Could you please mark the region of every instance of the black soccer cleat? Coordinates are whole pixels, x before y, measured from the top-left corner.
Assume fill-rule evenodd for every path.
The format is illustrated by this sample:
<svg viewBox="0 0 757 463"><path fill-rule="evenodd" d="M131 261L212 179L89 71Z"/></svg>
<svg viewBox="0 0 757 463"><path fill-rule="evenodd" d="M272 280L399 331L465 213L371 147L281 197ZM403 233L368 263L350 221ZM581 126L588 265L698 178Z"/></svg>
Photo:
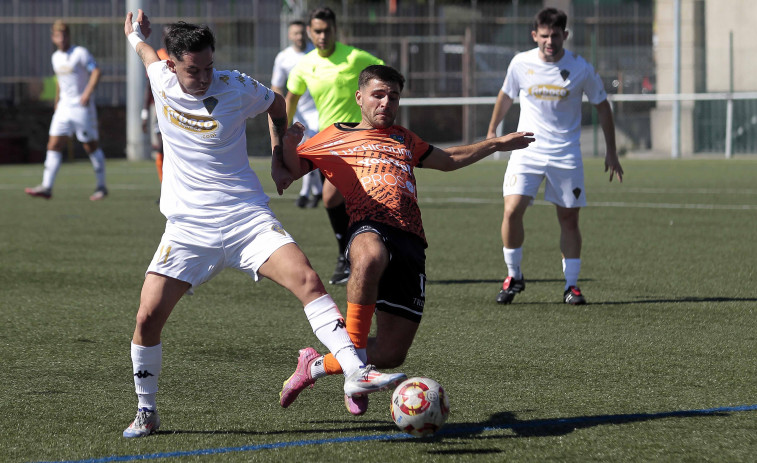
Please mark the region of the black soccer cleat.
<svg viewBox="0 0 757 463"><path fill-rule="evenodd" d="M513 300L516 294L524 290L525 288L525 280L523 275L521 275L521 279L514 279L513 277L509 276L505 279L496 300L500 304L510 304Z"/></svg>
<svg viewBox="0 0 757 463"><path fill-rule="evenodd" d="M563 297L564 303L572 305L581 305L586 304L586 300L582 294L580 289L576 286L570 286L564 293Z"/></svg>
<svg viewBox="0 0 757 463"><path fill-rule="evenodd" d="M330 284L337 285L345 284L348 280L350 275L350 264L348 260L341 254L338 258L334 273L329 281Z"/></svg>

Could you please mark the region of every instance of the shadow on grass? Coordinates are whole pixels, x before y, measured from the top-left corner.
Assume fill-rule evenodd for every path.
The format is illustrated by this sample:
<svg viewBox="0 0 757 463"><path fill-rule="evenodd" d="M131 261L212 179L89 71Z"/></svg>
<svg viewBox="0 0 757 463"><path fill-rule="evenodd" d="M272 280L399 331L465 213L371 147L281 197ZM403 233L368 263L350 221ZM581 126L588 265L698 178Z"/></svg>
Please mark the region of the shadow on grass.
<svg viewBox="0 0 757 463"><path fill-rule="evenodd" d="M427 443L432 442L441 443L447 437L494 440L495 439L505 439L561 436L571 433L576 430L604 425L615 425L656 420L670 418L685 418L709 416L729 416L728 411L738 411L725 409L712 409L708 410L698 410L635 414L601 415L546 419L520 420L515 412L501 412L493 414L488 420L478 423L458 423L447 426L433 436L423 439L408 438L402 441L407 442ZM500 453L500 449L476 449L454 448L429 451L429 454L448 455L479 454ZM483 433L497 430L511 430L513 434L484 436ZM458 440L453 444L461 444Z"/></svg>
<svg viewBox="0 0 757 463"><path fill-rule="evenodd" d="M502 285L503 279L455 279L453 280L427 280L426 284L452 285L450 284L489 284L489 283ZM527 284L538 283L564 283L565 279L526 279ZM594 281L591 279L583 279L580 281Z"/></svg>

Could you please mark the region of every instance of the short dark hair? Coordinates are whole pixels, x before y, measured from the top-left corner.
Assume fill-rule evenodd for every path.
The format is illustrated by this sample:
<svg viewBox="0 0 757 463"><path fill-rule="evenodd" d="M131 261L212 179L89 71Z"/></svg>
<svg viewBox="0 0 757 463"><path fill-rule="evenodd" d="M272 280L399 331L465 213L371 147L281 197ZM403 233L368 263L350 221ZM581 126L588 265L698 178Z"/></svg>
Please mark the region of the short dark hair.
<svg viewBox="0 0 757 463"><path fill-rule="evenodd" d="M404 88L405 78L401 73L392 67L383 65L372 65L367 67L360 73L358 82L359 88L364 88L371 80L376 79L388 83L397 83L399 86L401 92Z"/></svg>
<svg viewBox="0 0 757 463"><path fill-rule="evenodd" d="M310 11L309 16L308 24L310 25L314 19L318 19L326 22L330 22L336 27L336 16L333 10L328 7L319 7Z"/></svg>
<svg viewBox="0 0 757 463"><path fill-rule="evenodd" d="M288 27L295 26L301 26L306 27L306 25L304 21L300 20L293 20L289 22Z"/></svg>
<svg viewBox="0 0 757 463"><path fill-rule="evenodd" d="M198 52L210 47L212 51L215 51L215 38L212 32L207 25L198 25L181 22L170 24L165 39L166 50L168 54L175 57L181 61L184 54L191 52Z"/></svg>
<svg viewBox="0 0 757 463"><path fill-rule="evenodd" d="M547 27L564 31L566 29L567 21L567 15L564 11L551 7L543 9L534 17L533 30L536 30L540 27Z"/></svg>

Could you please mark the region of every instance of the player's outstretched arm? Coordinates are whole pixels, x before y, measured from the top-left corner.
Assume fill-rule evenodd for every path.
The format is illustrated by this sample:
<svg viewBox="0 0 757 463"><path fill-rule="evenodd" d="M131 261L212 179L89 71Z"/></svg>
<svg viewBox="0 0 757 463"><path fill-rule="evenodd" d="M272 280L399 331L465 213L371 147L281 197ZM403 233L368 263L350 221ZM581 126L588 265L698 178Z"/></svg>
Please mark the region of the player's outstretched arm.
<svg viewBox="0 0 757 463"><path fill-rule="evenodd" d="M605 139L606 144L605 167L605 172L610 172L609 182L611 182L614 175L617 175L619 181L622 183L623 179L623 170L618 157L616 149L615 133L615 129L611 106L607 100L604 101L595 106L598 113L598 117Z"/></svg>
<svg viewBox="0 0 757 463"><path fill-rule="evenodd" d="M423 167L444 171L449 171L456 170L474 163L497 151L509 151L526 148L534 140L532 132L515 132L503 136L484 140L470 145L465 145L448 148L444 150L435 147L432 152L423 162Z"/></svg>
<svg viewBox="0 0 757 463"><path fill-rule="evenodd" d="M151 33L150 22L147 15L140 8L135 22L133 19L133 14L130 12L127 13L124 26L124 31L128 40L139 56L146 68L151 64L160 60L154 49L148 44L144 40L149 37Z"/></svg>

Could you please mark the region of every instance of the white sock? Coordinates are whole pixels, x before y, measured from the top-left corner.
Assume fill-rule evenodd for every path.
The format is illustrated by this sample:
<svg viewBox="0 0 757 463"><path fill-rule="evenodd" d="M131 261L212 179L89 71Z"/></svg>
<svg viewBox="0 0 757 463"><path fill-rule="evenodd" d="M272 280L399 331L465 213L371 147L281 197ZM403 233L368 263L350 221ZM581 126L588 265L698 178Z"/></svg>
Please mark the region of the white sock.
<svg viewBox="0 0 757 463"><path fill-rule="evenodd" d="M156 410L156 394L158 390L158 378L161 370L162 360L162 343L155 346L148 347L137 345L131 342L131 355L133 366L133 372L135 387L139 400L138 407Z"/></svg>
<svg viewBox="0 0 757 463"><path fill-rule="evenodd" d="M324 356L321 356L315 360L311 365L310 370L311 377L315 378L319 378L327 376L325 368L324 360Z"/></svg>
<svg viewBox="0 0 757 463"><path fill-rule="evenodd" d="M363 365L355 350L354 346L345 327L345 320L330 295L327 294L307 304L304 308L307 317L315 334L318 338L335 357L340 364L345 375L348 376Z"/></svg>
<svg viewBox="0 0 757 463"><path fill-rule="evenodd" d="M310 187L309 175L307 173L306 175L302 177L302 184L301 188L299 192L299 196L308 196Z"/></svg>
<svg viewBox="0 0 757 463"><path fill-rule="evenodd" d="M507 266L508 270L508 276L512 277L516 279L522 279L522 275L520 267L522 260L522 247L511 249L503 247L504 260Z"/></svg>
<svg viewBox="0 0 757 463"><path fill-rule="evenodd" d="M316 170L311 172L306 176L310 177L310 183L311 193L314 195L321 195L323 187L322 181L320 175L320 171Z"/></svg>
<svg viewBox="0 0 757 463"><path fill-rule="evenodd" d="M567 290L571 286L577 286L577 281L579 276L581 264L581 258L573 258L567 259L563 258L562 261L563 272L566 280L565 287L564 289Z"/></svg>
<svg viewBox="0 0 757 463"><path fill-rule="evenodd" d="M46 153L46 159L44 164L44 168L42 186L48 189L52 189L56 177L62 161L62 152L58 151L48 150Z"/></svg>
<svg viewBox="0 0 757 463"><path fill-rule="evenodd" d="M99 148L89 155L91 162L93 166L96 178L97 188L105 188L105 159L104 154L100 148Z"/></svg>

